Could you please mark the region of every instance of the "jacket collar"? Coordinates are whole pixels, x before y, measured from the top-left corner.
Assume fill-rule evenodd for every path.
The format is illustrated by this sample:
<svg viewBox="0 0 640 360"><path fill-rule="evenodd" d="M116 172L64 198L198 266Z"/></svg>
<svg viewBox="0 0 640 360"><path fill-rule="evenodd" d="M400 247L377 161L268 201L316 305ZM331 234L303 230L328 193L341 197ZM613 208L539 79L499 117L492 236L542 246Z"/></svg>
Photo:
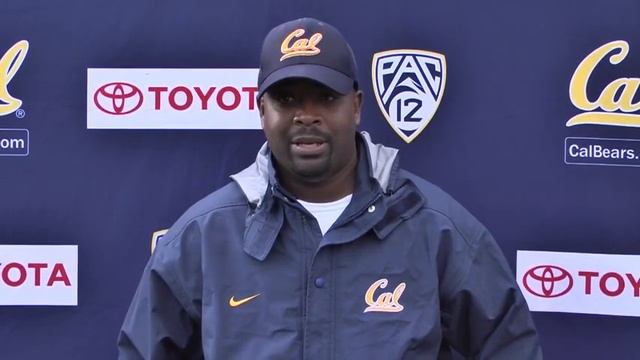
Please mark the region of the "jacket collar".
<svg viewBox="0 0 640 360"><path fill-rule="evenodd" d="M248 201L248 202L259 208L263 201L270 183L275 182L272 172L272 167L270 163L270 149L265 141L257 155L255 162L243 170L230 177L239 185ZM395 166L398 149L387 147L383 145L373 143L368 133L362 132L357 135L365 146L369 163L370 177L374 178L378 183L383 191L387 192L392 178L392 170Z"/></svg>
<svg viewBox="0 0 640 360"><path fill-rule="evenodd" d="M272 247L284 221L284 216L281 202L275 199L277 181L271 161L271 154L266 142L259 151L255 162L245 169L231 177L240 187L248 201L252 210L247 220L244 237L244 251L258 260L264 260ZM396 174L398 150L378 144L374 144L366 132L357 134L360 153L358 167L358 181L350 208L360 206L353 201L364 202L372 201L365 195L375 196L372 186L384 192L388 192Z"/></svg>

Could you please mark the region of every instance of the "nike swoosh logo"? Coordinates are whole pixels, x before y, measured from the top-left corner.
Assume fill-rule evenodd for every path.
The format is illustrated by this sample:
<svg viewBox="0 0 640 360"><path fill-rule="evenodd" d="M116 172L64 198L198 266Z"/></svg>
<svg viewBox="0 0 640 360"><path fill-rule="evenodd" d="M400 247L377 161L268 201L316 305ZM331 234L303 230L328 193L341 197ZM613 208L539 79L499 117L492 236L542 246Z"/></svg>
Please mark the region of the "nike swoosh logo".
<svg viewBox="0 0 640 360"><path fill-rule="evenodd" d="M246 298L235 300L233 296L229 299L229 306L234 307L236 307L246 303L252 300L260 295L260 293L257 294Z"/></svg>

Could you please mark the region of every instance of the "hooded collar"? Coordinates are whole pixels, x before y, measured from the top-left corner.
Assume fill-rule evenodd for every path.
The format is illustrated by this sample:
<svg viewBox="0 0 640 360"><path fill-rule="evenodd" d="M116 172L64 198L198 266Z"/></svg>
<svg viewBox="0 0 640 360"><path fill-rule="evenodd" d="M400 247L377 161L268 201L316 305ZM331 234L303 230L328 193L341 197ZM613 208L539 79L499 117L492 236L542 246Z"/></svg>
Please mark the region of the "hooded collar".
<svg viewBox="0 0 640 360"><path fill-rule="evenodd" d="M251 211L246 223L243 248L248 254L261 261L265 259L273 245L284 222L284 215L281 202L275 199L274 193L277 182L274 168L271 162L271 154L266 142L261 148L254 163L240 172L231 176L241 189L250 205L256 211ZM380 144L374 144L366 132L357 134L360 151L358 170L359 175L368 173L369 176L358 176L358 182L354 191L354 198L362 198L357 194L371 188L376 183L383 192L388 192L397 166L397 149L386 147ZM361 200L366 201L363 197Z"/></svg>
<svg viewBox="0 0 640 360"><path fill-rule="evenodd" d="M242 190L249 203L256 207L261 207L270 184L273 184L275 177L272 173L270 150L266 141L260 149L257 155L255 162L243 170L230 176L239 186ZM357 134L365 146L369 163L369 175L376 180L384 192L388 191L391 180L392 170L394 166L398 151L397 149L378 144L373 143L368 133L363 132Z"/></svg>

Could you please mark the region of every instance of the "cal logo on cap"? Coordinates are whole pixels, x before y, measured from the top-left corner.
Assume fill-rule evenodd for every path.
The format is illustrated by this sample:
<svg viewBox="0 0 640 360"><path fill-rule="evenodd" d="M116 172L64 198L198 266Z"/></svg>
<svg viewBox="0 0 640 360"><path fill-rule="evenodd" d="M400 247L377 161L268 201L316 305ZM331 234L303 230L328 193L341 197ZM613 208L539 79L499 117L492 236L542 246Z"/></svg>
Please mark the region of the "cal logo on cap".
<svg viewBox="0 0 640 360"><path fill-rule="evenodd" d="M321 50L315 46L322 40L323 36L321 33L315 33L308 39L299 37L305 34L305 29L297 29L286 36L281 45L281 51L283 55L280 59L280 61L297 56L311 56L319 54ZM299 38L292 45L291 43L294 38Z"/></svg>

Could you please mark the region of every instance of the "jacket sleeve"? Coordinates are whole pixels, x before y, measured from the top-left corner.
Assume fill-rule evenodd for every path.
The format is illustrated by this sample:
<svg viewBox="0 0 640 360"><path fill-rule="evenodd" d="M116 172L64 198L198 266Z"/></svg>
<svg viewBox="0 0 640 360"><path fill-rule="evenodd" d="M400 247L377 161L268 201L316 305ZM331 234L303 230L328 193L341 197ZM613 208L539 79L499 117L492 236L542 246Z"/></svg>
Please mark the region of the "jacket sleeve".
<svg viewBox="0 0 640 360"><path fill-rule="evenodd" d="M200 315L201 311L198 307L199 301L193 294L192 290L197 281L199 270L199 260L182 255L192 253L185 251L185 244L179 239L159 243L144 271L118 337L118 359L199 359L203 357L200 333Z"/></svg>
<svg viewBox="0 0 640 360"><path fill-rule="evenodd" d="M464 250L453 251L454 257L448 258L459 270L455 286L451 287L441 299L441 311L444 343L466 358L475 359L509 360L516 359L542 359L542 351L539 344L537 333L525 301L516 283L509 266L498 246L486 229L480 226L477 230L475 241L461 240Z"/></svg>

